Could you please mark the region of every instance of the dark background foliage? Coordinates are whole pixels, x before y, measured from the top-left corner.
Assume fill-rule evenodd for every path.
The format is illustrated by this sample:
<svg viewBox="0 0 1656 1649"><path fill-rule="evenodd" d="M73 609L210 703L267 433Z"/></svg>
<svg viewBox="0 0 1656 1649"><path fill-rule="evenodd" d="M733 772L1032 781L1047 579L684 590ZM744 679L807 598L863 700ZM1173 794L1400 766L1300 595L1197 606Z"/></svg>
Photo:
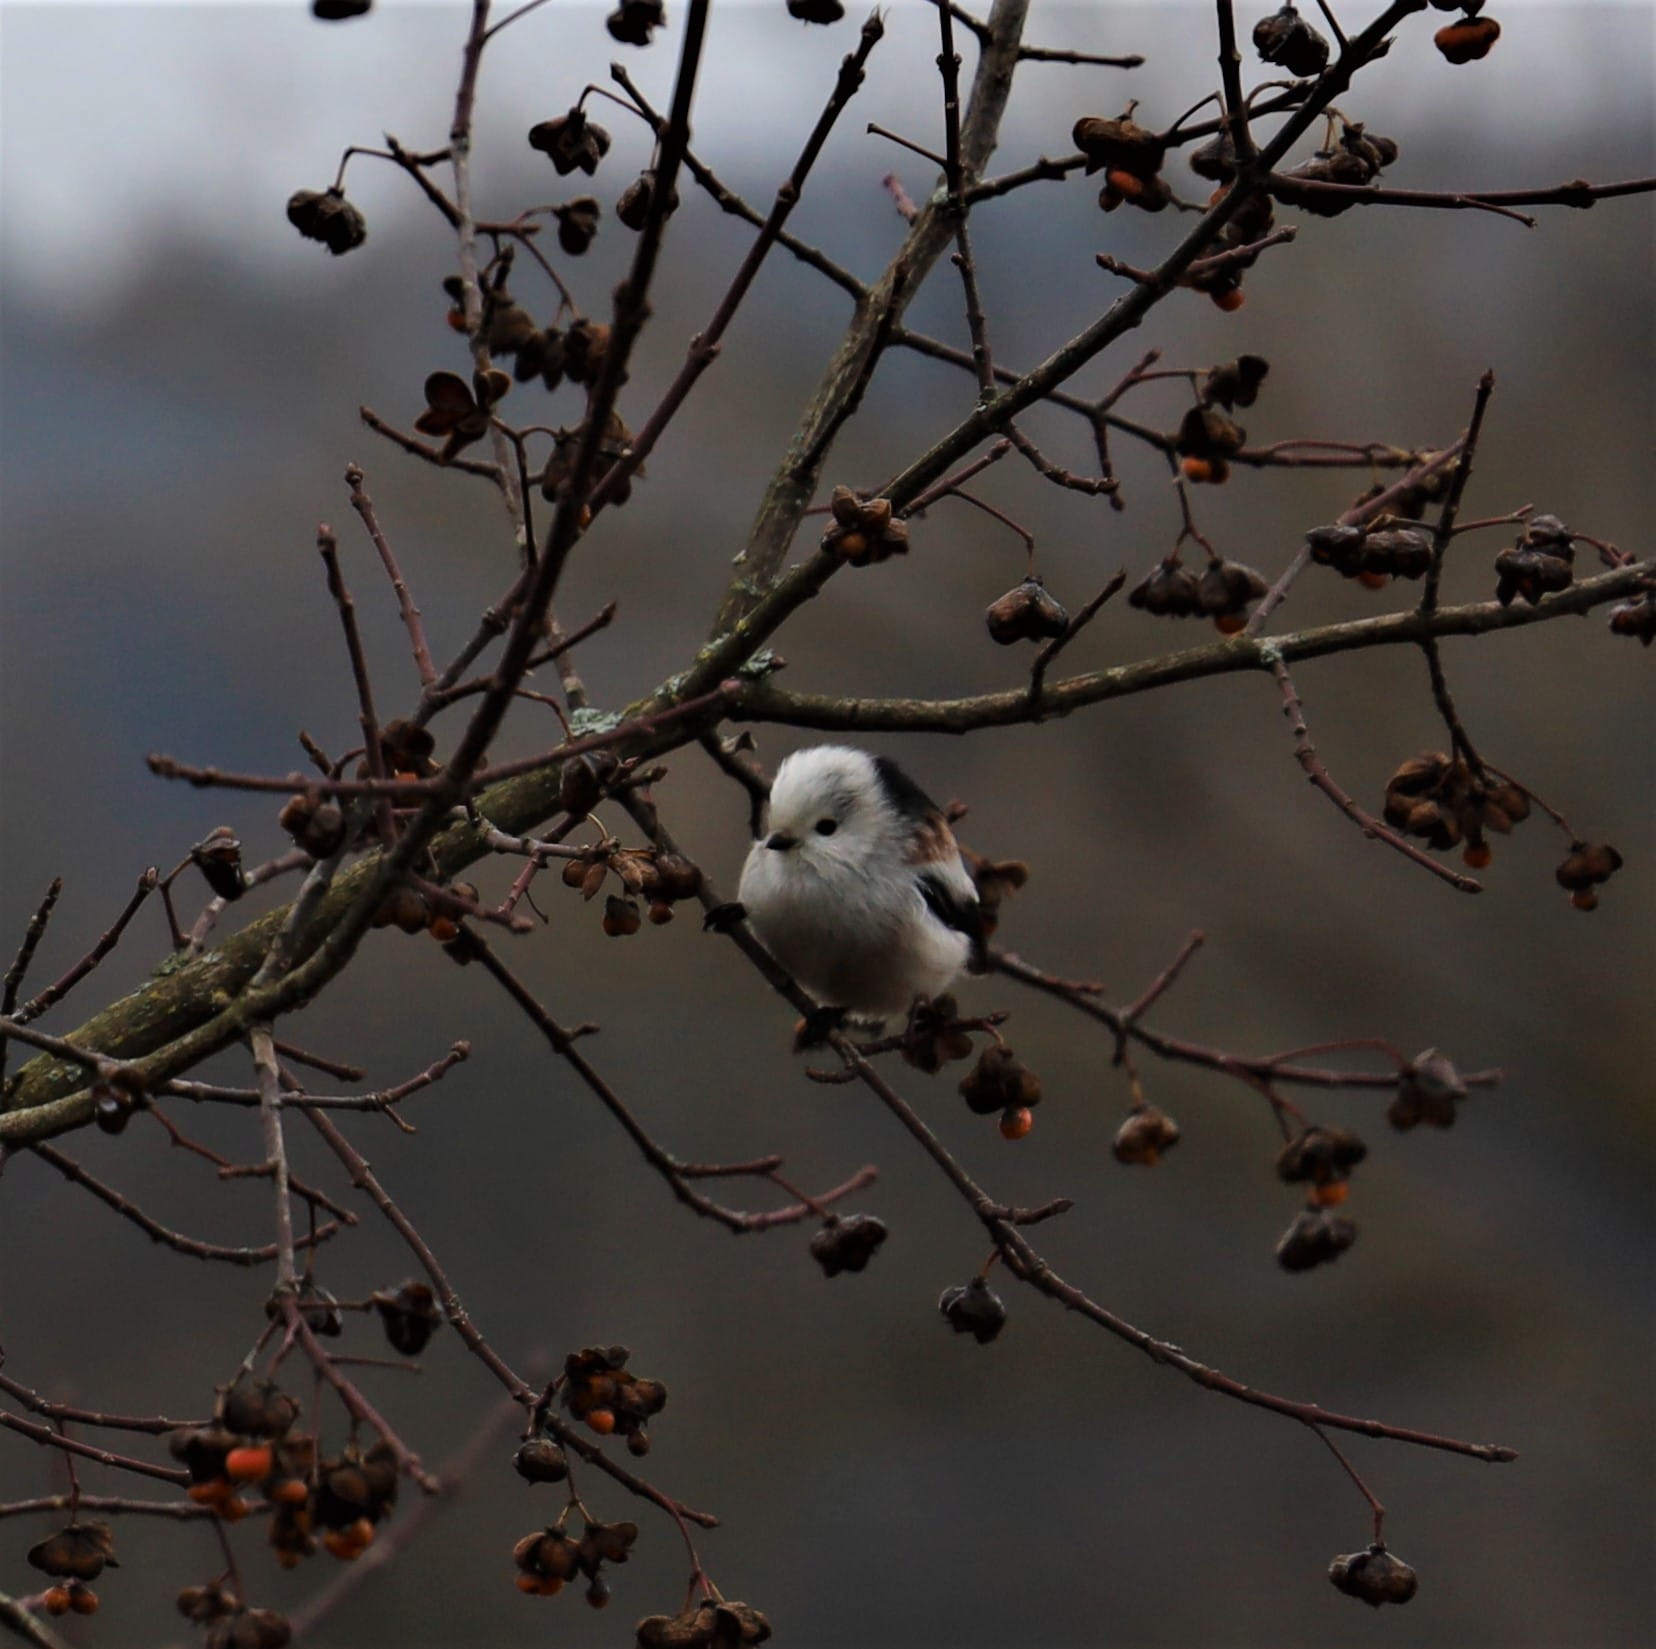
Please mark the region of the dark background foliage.
<svg viewBox="0 0 1656 1649"><path fill-rule="evenodd" d="M1593 619L1445 646L1460 702L1483 749L1629 857L1595 916L1574 913L1551 880L1560 842L1538 821L1499 845L1483 896L1466 899L1359 836L1304 784L1269 681L1226 677L1016 731L886 743L935 794L968 800L967 841L1035 867L1001 932L1012 949L1130 999L1197 925L1210 943L1155 1022L1244 1051L1373 1032L1511 1073L1447 1134L1394 1136L1360 1097L1320 1107L1372 1140L1351 1209L1364 1236L1338 1267L1293 1278L1270 1261L1295 1199L1271 1177L1275 1135L1261 1105L1212 1076L1150 1066L1149 1094L1185 1124L1185 1144L1153 1174L1109 1160L1125 1090L1094 1027L996 981L966 985L969 1006L1015 1008L1009 1034L1048 1087L1034 1136L1008 1147L936 1078L901 1082L989 1186L1022 1202L1072 1193L1077 1210L1042 1234L1056 1262L1121 1313L1249 1381L1337 1407L1520 1448L1511 1467L1356 1441L1422 1592L1381 1628L1324 1582L1327 1559L1364 1542L1365 1513L1325 1452L1282 1421L1209 1398L1030 1296L990 1349L947 1336L932 1302L983 1259L974 1222L862 1093L801 1080L783 1006L691 919L614 945L561 888L517 962L561 1018L603 1022L592 1053L660 1137L688 1156L778 1150L813 1185L875 1160L890 1242L866 1276L824 1281L797 1230L737 1241L687 1215L501 999L426 943L375 934L356 969L299 1023L303 1040L398 1081L465 1035L475 1057L409 1110L421 1137L354 1131L510 1357L620 1339L673 1393L649 1464L664 1486L726 1519L705 1546L712 1574L801 1646L1313 1645L1385 1631L1389 1645L1629 1646L1650 1640L1652 803L1648 658ZM288 191L325 185L346 142L440 143L464 17L457 8L401 8L328 32L293 5L4 11L4 822L0 933L15 936L54 872L69 884L35 977L50 978L103 926L141 869L229 822L257 855L280 847L269 799L200 794L147 776L146 751L272 772L299 765L295 728L341 747L356 726L348 672L311 543L319 518L339 526L388 704L413 693L402 640L338 479L358 459L444 654L502 583L513 552L490 490L392 453L357 424L359 401L406 425L426 371L462 360L441 319L449 239L390 168L352 170L371 240L338 265L281 220ZM1468 510L1534 504L1595 535L1647 550L1651 522L1652 213L1636 199L1521 226L1483 214L1353 211L1265 258L1236 317L1178 296L1089 374L1101 390L1148 346L1191 366L1252 349L1274 362L1251 434L1442 443L1462 428L1482 368L1500 378ZM687 660L846 303L778 255L646 482L578 555L560 605L573 622L616 595L622 618L581 660L598 704L618 706ZM15 1161L0 1199L0 1333L10 1373L60 1397L135 1410L199 1411L259 1323L258 1284L157 1251L34 1161ZM1514 7L1487 63L1449 70L1417 18L1344 106L1402 143L1399 187L1510 187L1649 171L1651 17L1641 8ZM632 1617L675 1605L684 1576L672 1530L651 1515L609 1615L512 1591L508 1546L552 1507L513 1477L500 1446L438 1529L316 1634L319 1645L620 1643ZM843 578L782 639L792 686L953 693L1003 685L1013 664L983 636L979 611L1022 567L1015 540L949 502L915 525L910 559ZM1147 262L1167 223L1098 209L1076 179L1025 191L973 220L997 356L1030 364L1116 295L1093 251ZM1149 55L1142 71L1026 69L996 170L1066 150L1070 121L1136 97L1163 124L1215 79L1207 7L1035 8L1034 38ZM763 203L851 36L790 25L776 4L718 18L694 141L729 182ZM935 141L931 13L902 5L794 226L867 275L900 238L881 174L929 188L923 163L859 134L869 118ZM613 55L597 10L552 8L509 38L484 72L477 164L487 212L570 194L521 140ZM1034 524L1047 581L1074 606L1122 563L1136 576L1170 544L1178 519L1162 462L1117 443L1128 511L1058 494L1004 465L989 493ZM1418 655L1402 649L1329 659L1298 672L1314 730L1334 772L1371 805L1398 760L1440 742ZM269 1204L138 1128L73 1149L162 1218L225 1241L264 1240ZM1248 471L1198 498L1204 530L1271 575L1365 478ZM693 191L669 231L669 268L624 408L647 406L747 244ZM968 376L901 356L885 364L830 477L873 485L967 409ZM206 1531L131 1523L88 1643L177 1640L164 1600L218 1566ZM497 1396L448 1334L420 1377L367 1376L430 1462L466 1439ZM745 849L742 798L687 752L660 793L682 839L728 888ZM1201 638L1115 605L1071 652L1077 668L1134 658ZM409 1267L392 1235L369 1222L320 1271L341 1295L396 1281ZM1389 596L1308 576L1285 616L1303 624L1382 609ZM59 1485L56 1461L0 1438L0 1499ZM152 910L89 997L139 983L165 943ZM609 220L575 280L600 311L631 241ZM1485 599L1497 536L1455 546L1447 598ZM275 1604L316 1587L330 1559L283 1578L252 1551L253 1591ZM608 205L647 150L620 115L599 190ZM911 320L960 341L957 288L944 271ZM254 1124L243 1114L185 1119L229 1151L256 1155ZM1053 413L1029 421L1049 451L1084 465L1084 433ZM0 1526L0 1576L20 1590L33 1519ZM659 104L671 73L672 31L631 65ZM553 742L529 705L510 731L514 751ZM1170 426L1183 392L1162 386L1138 409ZM634 1513L595 1483L595 1511Z"/></svg>

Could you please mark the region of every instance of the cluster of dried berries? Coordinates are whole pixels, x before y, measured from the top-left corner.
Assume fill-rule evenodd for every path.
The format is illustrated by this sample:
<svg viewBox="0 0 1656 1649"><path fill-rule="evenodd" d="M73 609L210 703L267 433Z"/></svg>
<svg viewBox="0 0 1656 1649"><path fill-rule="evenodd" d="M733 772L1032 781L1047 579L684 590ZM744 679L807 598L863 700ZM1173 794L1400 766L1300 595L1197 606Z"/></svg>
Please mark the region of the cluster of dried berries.
<svg viewBox="0 0 1656 1649"><path fill-rule="evenodd" d="M1069 617L1065 609L1045 588L1040 577L1030 575L990 605L984 614L990 637L999 645L1011 645L1024 640L1037 641L1053 639L1064 634L1069 626Z"/></svg>
<svg viewBox="0 0 1656 1649"><path fill-rule="evenodd" d="M624 895L607 895L602 926L610 938L636 935L641 925L640 899L647 904L650 923L659 926L672 921L674 904L697 897L703 880L699 867L680 855L652 848L610 849L600 847L567 862L562 873L563 883L590 901L600 891L611 872L623 883Z"/></svg>
<svg viewBox="0 0 1656 1649"><path fill-rule="evenodd" d="M869 1215L842 1216L829 1214L810 1242L810 1253L829 1278L844 1272L861 1273L888 1236L887 1226L876 1217Z"/></svg>
<svg viewBox="0 0 1656 1649"><path fill-rule="evenodd" d="M561 1397L565 1409L600 1435L618 1434L626 1438L629 1452L639 1457L648 1452L650 1444L645 1424L664 1408L668 1394L666 1386L659 1381L638 1377L625 1368L630 1354L627 1347L590 1347L567 1355Z"/></svg>
<svg viewBox="0 0 1656 1649"><path fill-rule="evenodd" d="M365 1453L352 1443L338 1457L320 1462L315 1490L307 1503L280 1506L270 1537L280 1560L289 1566L315 1547L310 1535L314 1525L321 1525L324 1548L341 1561L356 1561L373 1541L377 1526L393 1508L398 1490L397 1464L390 1446L381 1440Z"/></svg>
<svg viewBox="0 0 1656 1649"><path fill-rule="evenodd" d="M1377 1608L1386 1603L1403 1604L1413 1597L1417 1589L1417 1577L1412 1568L1389 1552L1383 1545L1375 1543L1365 1551L1337 1556L1329 1566L1329 1579L1336 1588Z"/></svg>
<svg viewBox="0 0 1656 1649"><path fill-rule="evenodd" d="M1260 388L1270 369L1268 361L1256 355L1244 354L1231 361L1211 367L1201 384L1200 397L1204 405L1220 405L1232 411L1237 407L1249 407L1255 403Z"/></svg>
<svg viewBox="0 0 1656 1649"><path fill-rule="evenodd" d="M1194 616L1210 617L1221 634L1235 634L1246 626L1249 606L1266 593L1267 585L1263 575L1251 567L1224 559L1211 559L1199 578L1184 567L1176 554L1163 559L1128 595L1129 605L1154 615L1179 618Z"/></svg>
<svg viewBox="0 0 1656 1649"><path fill-rule="evenodd" d="M1499 552L1495 559L1495 568L1499 577L1497 597L1501 605L1506 606L1519 596L1533 606L1542 596L1568 588L1573 581L1574 543L1569 529L1555 516L1539 515L1531 518L1523 527L1515 544Z"/></svg>
<svg viewBox="0 0 1656 1649"><path fill-rule="evenodd" d="M1439 29L1434 36L1434 44L1447 62L1457 65L1481 59L1487 55L1500 36L1501 26L1494 18L1479 15L1484 0L1431 0L1439 10L1462 10L1466 14Z"/></svg>
<svg viewBox="0 0 1656 1649"><path fill-rule="evenodd" d="M636 1626L636 1649L735 1649L766 1642L773 1633L765 1615L745 1603L709 1599L677 1616L658 1615L645 1618ZM789 0L790 12L799 3L809 4L811 0ZM839 0L831 0L837 9Z"/></svg>
<svg viewBox="0 0 1656 1649"><path fill-rule="evenodd" d="M1476 870L1488 864L1493 853L1483 834L1488 830L1504 835L1530 815L1529 797L1522 787L1469 764L1462 756L1430 752L1404 762L1392 775L1385 790L1384 817L1394 828L1426 840L1435 850L1447 850L1465 841L1463 859Z"/></svg>
<svg viewBox="0 0 1656 1649"><path fill-rule="evenodd" d="M620 4L606 19L606 26L611 37L621 43L640 47L649 46L654 29L666 25L666 14L663 0L620 0Z"/></svg>
<svg viewBox="0 0 1656 1649"><path fill-rule="evenodd" d="M321 242L337 257L363 244L367 236L366 222L360 211L346 199L341 188L335 187L322 192L303 190L290 196L286 209L289 222L306 238Z"/></svg>
<svg viewBox="0 0 1656 1649"><path fill-rule="evenodd" d="M1618 851L1608 844L1574 841L1567 856L1556 869L1555 876L1559 884L1571 894L1571 905L1584 912L1596 909L1599 901L1596 889L1621 867L1623 860Z"/></svg>
<svg viewBox="0 0 1656 1649"><path fill-rule="evenodd" d="M980 1274L964 1284L954 1285L944 1290L939 1300L938 1310L955 1333L971 1333L980 1344L988 1344L1000 1334L1008 1316L1004 1304L989 1286L985 1278Z"/></svg>
<svg viewBox="0 0 1656 1649"><path fill-rule="evenodd" d="M1008 896L1022 888L1028 881L1030 872L1028 864L1017 860L994 861L981 857L963 846L962 855L973 880L979 900L980 928L985 940L992 936L998 927L1000 906Z"/></svg>
<svg viewBox="0 0 1656 1649"><path fill-rule="evenodd" d="M1407 1131L1422 1123L1442 1129L1454 1125L1457 1105L1467 1097L1468 1087L1453 1062L1435 1049L1427 1049L1403 1066L1398 1073L1397 1091L1387 1108L1387 1119L1398 1131Z"/></svg>
<svg viewBox="0 0 1656 1649"><path fill-rule="evenodd" d="M615 210L617 218L626 228L635 232L642 230L648 218L658 186L658 178L654 167L643 171L617 200ZM668 217L678 208L679 198L676 188L669 191L664 200L662 217Z"/></svg>
<svg viewBox="0 0 1656 1649"><path fill-rule="evenodd" d="M1307 1185L1308 1203L1316 1209L1337 1206L1346 1201L1351 1170L1366 1158L1368 1148L1357 1135L1346 1129L1319 1125L1308 1128L1285 1146L1276 1163L1277 1176L1286 1183Z"/></svg>
<svg viewBox="0 0 1656 1649"><path fill-rule="evenodd" d="M192 1623L206 1627L205 1649L285 1649L292 1636L290 1623L274 1610L246 1608L223 1580L185 1588L177 1594L176 1605L180 1613Z"/></svg>
<svg viewBox="0 0 1656 1649"><path fill-rule="evenodd" d="M474 371L471 384L454 372L443 370L430 374L423 385L427 408L415 419L415 428L422 434L445 437L440 457L446 463L489 432L493 408L509 391L513 380L502 370Z"/></svg>
<svg viewBox="0 0 1656 1649"><path fill-rule="evenodd" d="M833 523L821 539L821 548L856 566L870 565L908 550L908 529L905 521L893 517L891 501L883 497L865 498L843 484L833 488L830 504Z"/></svg>
<svg viewBox="0 0 1656 1649"><path fill-rule="evenodd" d="M246 890L240 841L228 825L216 828L201 842L191 848L190 857L215 896L228 903L238 900Z"/></svg>
<svg viewBox="0 0 1656 1649"><path fill-rule="evenodd" d="M970 1057L973 1047L969 1031L959 1023L959 1009L956 999L949 993L933 999L917 1003L905 1031L901 1051L904 1062L929 1075L936 1074L945 1063Z"/></svg>
<svg viewBox="0 0 1656 1649"><path fill-rule="evenodd" d="M1333 1261L1356 1241L1357 1229L1354 1223L1320 1208L1309 1208L1302 1211L1277 1243L1275 1252L1279 1266L1290 1272L1302 1272Z"/></svg>
<svg viewBox="0 0 1656 1649"><path fill-rule="evenodd" d="M1245 445L1246 431L1215 405L1196 405L1187 411L1172 439L1173 449L1181 458L1181 472L1185 479L1195 482L1222 484L1229 476L1229 460Z"/></svg>
<svg viewBox="0 0 1656 1649"><path fill-rule="evenodd" d="M1279 11L1260 20L1254 28L1252 38L1256 51L1265 63L1280 67L1295 78L1310 78L1321 74L1328 62L1330 48L1327 39L1300 15L1292 4L1284 4Z"/></svg>
<svg viewBox="0 0 1656 1649"><path fill-rule="evenodd" d="M605 1607L611 1598L608 1584L601 1572L603 1563L625 1564L639 1532L631 1521L608 1524L586 1520L579 1540L566 1533L562 1517L557 1524L524 1537L514 1545L513 1558L518 1570L516 1585L525 1595L551 1597L562 1591L566 1583L580 1575L588 1577L587 1600L595 1609Z"/></svg>
<svg viewBox="0 0 1656 1649"><path fill-rule="evenodd" d="M1319 150L1308 160L1275 176L1272 189L1280 200L1312 214L1333 217L1357 204L1357 198L1294 188L1295 180L1358 187L1372 183L1383 169L1397 161L1400 146L1391 138L1369 133L1361 123L1342 122L1339 136L1333 148Z"/></svg>
<svg viewBox="0 0 1656 1649"><path fill-rule="evenodd" d="M1073 127L1072 140L1085 157L1087 174L1103 170L1106 177L1099 196L1099 205L1108 213L1125 201L1150 212L1159 212L1172 202L1172 192L1160 174L1166 151L1166 139L1135 122L1131 117L1136 101L1118 118L1082 117Z"/></svg>
<svg viewBox="0 0 1656 1649"><path fill-rule="evenodd" d="M1141 1102L1132 1108L1117 1131L1112 1146L1113 1155L1118 1162L1128 1165L1155 1166L1164 1154L1177 1144L1181 1137L1180 1128L1172 1118L1155 1106Z"/></svg>
<svg viewBox="0 0 1656 1649"><path fill-rule="evenodd" d="M172 1433L168 1449L190 1474L187 1496L229 1522L240 1519L247 1509L240 1496L244 1490L261 1489L267 1499L280 1507L304 1502L308 1494L307 1480L314 1460L314 1438L291 1433L299 1414L299 1403L272 1382L246 1373L219 1394L212 1423Z"/></svg>
<svg viewBox="0 0 1656 1649"><path fill-rule="evenodd" d="M563 1481L569 1476L569 1465L564 1450L554 1439L543 1434L537 1433L526 1438L514 1452L513 1465L518 1474L530 1483L554 1483Z"/></svg>
<svg viewBox="0 0 1656 1649"><path fill-rule="evenodd" d="M443 1318L432 1288L425 1282L410 1278L393 1290L376 1292L370 1298L381 1319L383 1329L392 1348L404 1357L415 1357L423 1352Z"/></svg>
<svg viewBox="0 0 1656 1649"><path fill-rule="evenodd" d="M540 478L541 494L550 501L557 502L565 493L586 427L585 422L573 429L561 428L554 433L552 449ZM596 488L616 464L629 456L632 449L632 433L617 411L611 410L592 462L589 485ZM644 475L643 465L639 464L610 492L609 501L618 506L630 500L633 479Z"/></svg>
<svg viewBox="0 0 1656 1649"><path fill-rule="evenodd" d="M140 1074L130 1067L118 1066L101 1075L92 1088L93 1114L97 1126L106 1133L117 1134L123 1132L133 1114L147 1102L145 1085Z"/></svg>
<svg viewBox="0 0 1656 1649"><path fill-rule="evenodd" d="M1393 577L1415 579L1425 575L1432 562L1433 536L1422 528L1392 524L1372 526L1334 525L1315 528L1305 534L1312 560L1362 584L1365 588L1380 589Z"/></svg>
<svg viewBox="0 0 1656 1649"><path fill-rule="evenodd" d="M289 798L278 815L278 824L300 848L317 860L329 859L345 845L346 825L343 810L336 804L309 793L298 793Z"/></svg>
<svg viewBox="0 0 1656 1649"><path fill-rule="evenodd" d="M973 1069L959 1083L959 1091L970 1109L979 1116L1000 1113L999 1131L1008 1140L1022 1139L1031 1131L1033 1124L1032 1108L1041 1101L1042 1089L1039 1078L1017 1059L1009 1046L997 1042L984 1049Z"/></svg>
<svg viewBox="0 0 1656 1649"><path fill-rule="evenodd" d="M611 143L610 133L588 117L578 104L562 116L536 124L528 133L529 145L550 158L559 176L578 170L592 176Z"/></svg>
<svg viewBox="0 0 1656 1649"><path fill-rule="evenodd" d="M72 1612L90 1616L98 1610L99 1600L89 1583L98 1578L106 1567L120 1567L114 1555L112 1526L100 1521L75 1521L33 1546L27 1553L28 1563L57 1582L43 1592L41 1602L47 1613L57 1617Z"/></svg>
<svg viewBox="0 0 1656 1649"><path fill-rule="evenodd" d="M1656 638L1656 591L1651 591L1626 602L1618 603L1610 609L1609 626L1612 633L1636 638L1647 648Z"/></svg>

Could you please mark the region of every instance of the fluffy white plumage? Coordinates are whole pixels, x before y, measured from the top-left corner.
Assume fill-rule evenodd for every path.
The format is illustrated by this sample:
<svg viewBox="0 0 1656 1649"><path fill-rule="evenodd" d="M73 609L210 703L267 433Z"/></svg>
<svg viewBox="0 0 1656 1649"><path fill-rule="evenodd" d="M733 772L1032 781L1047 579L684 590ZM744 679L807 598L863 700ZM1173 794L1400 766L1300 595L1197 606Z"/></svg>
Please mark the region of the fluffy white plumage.
<svg viewBox="0 0 1656 1649"><path fill-rule="evenodd" d="M917 997L932 998L944 990L966 964L980 933L977 893L944 815L892 761L847 747L817 746L792 754L779 767L771 790L767 830L749 850L738 893L748 918L771 953L821 1004L870 1018L907 1013Z"/></svg>

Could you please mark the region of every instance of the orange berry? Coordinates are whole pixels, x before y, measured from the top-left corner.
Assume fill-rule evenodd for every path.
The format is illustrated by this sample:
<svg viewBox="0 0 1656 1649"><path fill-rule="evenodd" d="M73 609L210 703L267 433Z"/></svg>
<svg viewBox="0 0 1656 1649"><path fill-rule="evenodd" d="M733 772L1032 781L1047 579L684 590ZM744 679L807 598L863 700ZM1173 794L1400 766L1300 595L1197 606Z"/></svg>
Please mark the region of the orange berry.
<svg viewBox="0 0 1656 1649"><path fill-rule="evenodd" d="M594 1431L606 1436L614 1432L616 1425L616 1418L613 1412L606 1408L595 1408L586 1417L586 1422Z"/></svg>
<svg viewBox="0 0 1656 1649"><path fill-rule="evenodd" d="M1186 479L1195 482L1206 482L1212 480L1214 473L1214 464L1209 459L1188 454L1181 461L1181 472Z"/></svg>
<svg viewBox="0 0 1656 1649"><path fill-rule="evenodd" d="M47 1589L42 1597L42 1603L48 1614L60 1617L71 1609L71 1597L67 1587L59 1585Z"/></svg>
<svg viewBox="0 0 1656 1649"><path fill-rule="evenodd" d="M1570 902L1575 909L1583 911L1591 911L1597 908L1599 901L1597 893L1592 888L1578 890L1572 894Z"/></svg>
<svg viewBox="0 0 1656 1649"><path fill-rule="evenodd" d="M269 1491L269 1498L275 1503L293 1506L304 1504L308 1498L308 1485L300 1478L289 1478L279 1482Z"/></svg>
<svg viewBox="0 0 1656 1649"><path fill-rule="evenodd" d="M323 1544L330 1553L341 1561L354 1561L361 1556L364 1546L352 1540L346 1531L336 1530L327 1530L323 1536Z"/></svg>
<svg viewBox="0 0 1656 1649"><path fill-rule="evenodd" d="M75 1613L88 1616L97 1613L99 1606L99 1599L92 1589L83 1585L75 1585L69 1589L69 1605Z"/></svg>
<svg viewBox="0 0 1656 1649"><path fill-rule="evenodd" d="M1337 1207L1345 1202L1349 1192L1349 1184L1345 1181L1335 1181L1330 1183L1314 1187L1311 1192L1310 1199L1315 1206L1321 1208Z"/></svg>
<svg viewBox="0 0 1656 1649"><path fill-rule="evenodd" d="M999 1130L1003 1137L1009 1140L1017 1140L1026 1137L1033 1127L1033 1113L1028 1107L1018 1107L1005 1110L1000 1119Z"/></svg>
<svg viewBox="0 0 1656 1649"><path fill-rule="evenodd" d="M1216 629L1223 635L1234 635L1239 633L1246 627L1247 614L1242 612L1221 614L1215 617L1214 622Z"/></svg>
<svg viewBox="0 0 1656 1649"><path fill-rule="evenodd" d="M518 1590L528 1595L539 1595L541 1586L541 1577L527 1572L519 1572L515 1578L515 1584Z"/></svg>
<svg viewBox="0 0 1656 1649"><path fill-rule="evenodd" d="M244 1445L229 1450L225 1458L225 1471L228 1478L236 1482L254 1482L262 1480L270 1474L273 1466L273 1453L269 1445Z"/></svg>
<svg viewBox="0 0 1656 1649"><path fill-rule="evenodd" d="M1213 303L1225 313L1231 313L1241 308L1247 300L1240 286L1211 294Z"/></svg>
<svg viewBox="0 0 1656 1649"><path fill-rule="evenodd" d="M1375 570L1361 571L1357 576L1357 582L1365 588L1372 590L1378 590L1384 588L1389 581L1390 574Z"/></svg>
<svg viewBox="0 0 1656 1649"><path fill-rule="evenodd" d="M344 1532L359 1549L364 1549L372 1543L375 1537L375 1529L373 1524L366 1516L357 1518Z"/></svg>
<svg viewBox="0 0 1656 1649"><path fill-rule="evenodd" d="M448 311L446 315L447 323L451 329L458 333L464 334L467 330L466 318L463 309L456 308Z"/></svg>
<svg viewBox="0 0 1656 1649"><path fill-rule="evenodd" d="M451 918L444 916L435 916L429 924L428 931L433 938L442 943L450 942L458 936L460 930L457 924Z"/></svg>
<svg viewBox="0 0 1656 1649"><path fill-rule="evenodd" d="M217 1515L226 1522L238 1522L247 1516L249 1509L246 1503L233 1493L224 1497L216 1507Z"/></svg>
<svg viewBox="0 0 1656 1649"><path fill-rule="evenodd" d="M222 1478L217 1478L189 1485L186 1492L189 1499L197 1504L215 1506L231 1495L233 1491L228 1481Z"/></svg>
<svg viewBox="0 0 1656 1649"><path fill-rule="evenodd" d="M1492 859L1492 849L1487 842L1467 843L1463 851L1463 861L1469 868L1482 869L1488 866Z"/></svg>
<svg viewBox="0 0 1656 1649"><path fill-rule="evenodd" d="M1145 187L1143 180L1132 173L1119 168L1113 168L1106 171L1106 184L1125 200L1136 200L1144 193Z"/></svg>

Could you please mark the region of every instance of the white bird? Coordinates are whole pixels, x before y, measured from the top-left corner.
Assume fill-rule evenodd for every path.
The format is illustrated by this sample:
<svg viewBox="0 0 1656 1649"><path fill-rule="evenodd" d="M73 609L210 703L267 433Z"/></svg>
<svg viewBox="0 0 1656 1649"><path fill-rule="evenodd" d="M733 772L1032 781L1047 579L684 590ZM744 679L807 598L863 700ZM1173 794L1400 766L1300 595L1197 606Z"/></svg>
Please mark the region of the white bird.
<svg viewBox="0 0 1656 1649"><path fill-rule="evenodd" d="M873 1019L909 1012L916 1000L940 994L983 945L978 895L946 818L924 793L892 760L849 747L816 746L791 754L779 767L770 792L768 829L754 842L743 869L738 896L746 915L771 954L825 1007Z"/></svg>

